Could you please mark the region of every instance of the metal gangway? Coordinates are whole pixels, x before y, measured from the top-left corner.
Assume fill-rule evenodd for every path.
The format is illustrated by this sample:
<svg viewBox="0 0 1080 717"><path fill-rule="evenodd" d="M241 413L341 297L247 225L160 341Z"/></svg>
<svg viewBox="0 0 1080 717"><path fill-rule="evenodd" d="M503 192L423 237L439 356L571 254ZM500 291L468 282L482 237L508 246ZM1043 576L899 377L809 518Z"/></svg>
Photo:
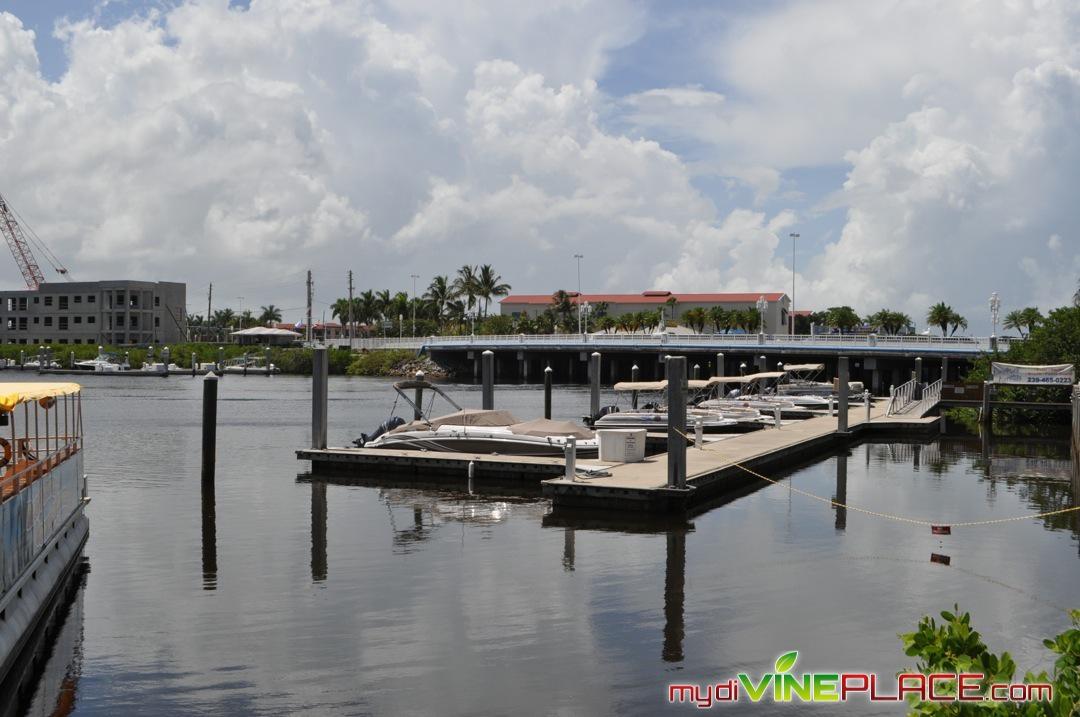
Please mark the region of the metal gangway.
<svg viewBox="0 0 1080 717"><path fill-rule="evenodd" d="M890 399L886 412L886 416L910 414L920 416L924 416L940 402L943 380L939 379L929 384L921 384L914 378L898 387L890 389Z"/></svg>

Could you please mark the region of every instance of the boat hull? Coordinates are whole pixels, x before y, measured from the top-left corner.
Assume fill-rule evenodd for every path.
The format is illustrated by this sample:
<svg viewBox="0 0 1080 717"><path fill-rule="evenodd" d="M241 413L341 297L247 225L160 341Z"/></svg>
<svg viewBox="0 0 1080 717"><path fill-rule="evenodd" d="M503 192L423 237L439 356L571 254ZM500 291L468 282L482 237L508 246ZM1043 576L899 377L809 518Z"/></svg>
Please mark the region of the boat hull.
<svg viewBox="0 0 1080 717"><path fill-rule="evenodd" d="M429 436L402 434L383 435L375 441L368 442L364 447L369 448L485 454L513 455L541 457L562 457L565 451L563 442L550 442L542 440L530 441L521 441L519 436L509 439L492 436L470 436L466 437L444 436ZM577 442L577 456L582 457L595 456L599 451L595 440Z"/></svg>

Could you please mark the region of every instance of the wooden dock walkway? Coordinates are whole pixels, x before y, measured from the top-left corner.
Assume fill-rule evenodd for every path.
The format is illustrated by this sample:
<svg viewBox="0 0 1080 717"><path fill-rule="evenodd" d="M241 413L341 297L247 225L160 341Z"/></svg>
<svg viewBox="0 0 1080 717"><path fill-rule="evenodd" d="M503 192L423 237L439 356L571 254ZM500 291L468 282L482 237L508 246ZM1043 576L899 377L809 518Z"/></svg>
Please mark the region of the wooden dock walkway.
<svg viewBox="0 0 1080 717"><path fill-rule="evenodd" d="M768 474L782 473L800 464L820 457L854 439L871 433L885 436L926 435L938 432L939 417L885 416L885 401L871 407L871 421L866 420L866 408L860 403L849 409L848 434L837 434L838 419L827 415L783 424L782 428L727 435L707 435L703 448L687 447L686 490L667 487L667 453L655 454L638 463L618 464L591 459L578 459L578 466L596 475L581 474L573 481L565 479L565 463L561 457L532 457L377 449L337 448L297 450L297 459L312 461L313 474L347 475L391 481L440 480L458 484L468 478L470 463L475 479L508 485L539 484L544 495L552 498L553 506L654 513L682 513L760 480L738 466Z"/></svg>

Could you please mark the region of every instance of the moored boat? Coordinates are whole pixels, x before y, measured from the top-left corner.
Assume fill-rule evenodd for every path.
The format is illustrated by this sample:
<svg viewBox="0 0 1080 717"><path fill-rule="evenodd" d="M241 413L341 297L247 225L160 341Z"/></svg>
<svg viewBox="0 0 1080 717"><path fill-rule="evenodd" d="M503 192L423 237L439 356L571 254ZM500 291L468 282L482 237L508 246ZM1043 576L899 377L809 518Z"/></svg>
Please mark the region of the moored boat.
<svg viewBox="0 0 1080 717"><path fill-rule="evenodd" d="M72 576L88 535L88 521L83 511L88 500L83 469L81 395L78 383L0 383L0 535L0 684L4 683L28 645L37 625L48 615Z"/></svg>

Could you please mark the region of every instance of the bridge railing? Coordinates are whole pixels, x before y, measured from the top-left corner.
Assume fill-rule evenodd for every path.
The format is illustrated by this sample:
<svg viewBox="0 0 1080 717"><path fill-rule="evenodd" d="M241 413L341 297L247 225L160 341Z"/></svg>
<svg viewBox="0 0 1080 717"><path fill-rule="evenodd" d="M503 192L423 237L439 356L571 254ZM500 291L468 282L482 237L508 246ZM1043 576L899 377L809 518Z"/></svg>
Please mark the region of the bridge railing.
<svg viewBox="0 0 1080 717"><path fill-rule="evenodd" d="M328 344L341 347L351 346L356 349L419 349L425 347L452 347L471 346L512 348L523 344L553 346L579 345L584 346L632 346L636 347L691 346L817 346L833 348L848 347L894 347L914 350L920 348L969 348L973 350L990 350L990 340L984 337L907 335L841 334L791 335L785 334L736 334L714 333L688 334L663 333L657 334L589 334L521 334L362 338L329 340ZM997 346L1004 351L1008 346L1008 341L1000 338Z"/></svg>

